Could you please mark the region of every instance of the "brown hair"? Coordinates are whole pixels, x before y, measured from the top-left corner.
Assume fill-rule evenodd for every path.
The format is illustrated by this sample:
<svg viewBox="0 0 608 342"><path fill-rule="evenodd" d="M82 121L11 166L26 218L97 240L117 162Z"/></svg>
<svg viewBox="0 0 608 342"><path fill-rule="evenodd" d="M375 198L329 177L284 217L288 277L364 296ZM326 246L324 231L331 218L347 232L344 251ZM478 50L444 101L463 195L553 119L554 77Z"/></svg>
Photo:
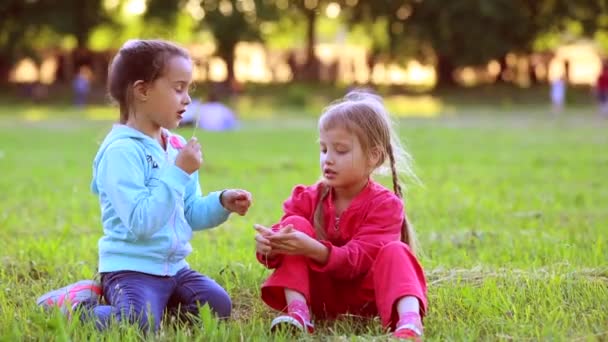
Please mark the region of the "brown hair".
<svg viewBox="0 0 608 342"><path fill-rule="evenodd" d="M120 106L120 123L126 123L131 112L132 100L132 86L136 81L141 80L145 82L151 82L161 77L163 73L168 60L173 57L178 56L190 59L188 52L184 49L170 42L162 40L128 40L120 49L113 59L110 66L108 76L108 90L110 97Z"/></svg>
<svg viewBox="0 0 608 342"><path fill-rule="evenodd" d="M349 93L341 100L332 104L325 109L319 120L319 130L326 130L338 127L343 128L357 137L362 147L364 153L368 155L373 149L377 149L381 154L379 162L375 166L377 170L383 171L383 165L388 164L392 177L394 193L400 198L404 198L403 188L398 174L403 173L413 180L419 181L412 169L412 159L410 155L403 147L394 130L393 125L380 97L365 91L356 90ZM321 203L331 190L321 182L321 189L316 209L314 215L314 224L317 235L320 239L325 237L322 207ZM401 235L401 240L410 246L413 253L416 249L416 242L414 230L405 213Z"/></svg>

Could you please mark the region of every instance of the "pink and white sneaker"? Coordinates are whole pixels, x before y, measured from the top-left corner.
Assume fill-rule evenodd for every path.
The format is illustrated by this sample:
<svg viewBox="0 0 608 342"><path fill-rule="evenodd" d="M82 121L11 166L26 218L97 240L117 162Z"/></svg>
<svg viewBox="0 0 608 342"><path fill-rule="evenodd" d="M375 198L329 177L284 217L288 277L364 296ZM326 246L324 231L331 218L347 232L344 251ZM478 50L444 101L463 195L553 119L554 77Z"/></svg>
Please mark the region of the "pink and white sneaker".
<svg viewBox="0 0 608 342"><path fill-rule="evenodd" d="M396 328L392 336L393 338L398 339L420 342L422 341L423 327L419 313L406 313L401 317L396 325Z"/></svg>
<svg viewBox="0 0 608 342"><path fill-rule="evenodd" d="M398 339L418 342L422 342L422 331L415 326L403 326L398 329L393 333L392 337L396 339Z"/></svg>
<svg viewBox="0 0 608 342"><path fill-rule="evenodd" d="M58 307L62 313L69 316L70 312L79 304L83 302L99 302L102 294L102 289L99 282L92 280L83 280L75 283L47 293L38 298L36 304L46 309L51 309L54 307Z"/></svg>
<svg viewBox="0 0 608 342"><path fill-rule="evenodd" d="M297 313L288 313L277 317L271 322L271 326L270 328L272 332L281 331L281 330L286 331L292 331L303 332L312 334L314 331L314 325L310 321L306 319L301 315Z"/></svg>

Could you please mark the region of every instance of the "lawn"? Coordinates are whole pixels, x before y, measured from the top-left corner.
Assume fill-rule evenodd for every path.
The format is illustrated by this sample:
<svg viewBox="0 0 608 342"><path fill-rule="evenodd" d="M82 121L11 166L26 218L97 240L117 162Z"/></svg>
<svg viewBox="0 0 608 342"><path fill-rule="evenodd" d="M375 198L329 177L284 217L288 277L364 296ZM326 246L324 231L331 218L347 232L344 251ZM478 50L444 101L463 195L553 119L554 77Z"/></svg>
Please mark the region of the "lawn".
<svg viewBox="0 0 608 342"><path fill-rule="evenodd" d="M416 160L416 171L424 184L408 186L406 207L417 231L422 248L420 258L428 277L430 310L425 322L427 340L608 340L608 180L608 121L593 116L590 109L573 110L556 119L541 109L511 107L507 110L486 108L456 111L447 116L400 119L400 133ZM91 278L96 273L97 241L101 233L98 201L89 191L92 160L99 144L113 123L107 120L110 110L100 108L83 114L60 107L0 109L0 242L0 340L130 340L142 338L136 328L121 326L100 334L89 324L66 321L58 312L46 313L36 308L35 299L42 293L81 279ZM233 216L218 229L195 234L190 266L216 279L233 296L233 320L218 323L204 310L199 326L187 327L169 323L152 339L177 341L246 340L262 341L274 338L266 331L274 313L265 308L258 298L259 286L268 273L254 258L253 223L272 224L281 216L281 204L296 183L312 184L319 178L317 138L313 114L303 118L246 120L239 131L223 133L196 132L206 156L200 179L204 192L230 187L246 188L254 194L254 204L246 217ZM383 340L388 338L377 321L345 317L333 323L317 323L316 340ZM289 336L273 336L277 340L288 340ZM179 130L188 137L191 129Z"/></svg>

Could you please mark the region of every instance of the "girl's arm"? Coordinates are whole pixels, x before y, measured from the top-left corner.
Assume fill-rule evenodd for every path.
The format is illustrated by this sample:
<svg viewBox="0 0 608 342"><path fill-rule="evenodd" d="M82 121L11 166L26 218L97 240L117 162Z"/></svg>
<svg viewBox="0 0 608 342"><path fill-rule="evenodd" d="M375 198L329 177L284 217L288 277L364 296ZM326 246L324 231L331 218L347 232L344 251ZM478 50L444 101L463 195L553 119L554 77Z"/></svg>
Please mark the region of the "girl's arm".
<svg viewBox="0 0 608 342"><path fill-rule="evenodd" d="M149 238L166 225L176 209L176 204L181 198L190 179L188 174L173 164L162 169L155 186L146 187L145 182L144 169L145 165L136 150L128 145L117 145L107 149L97 169L97 184L101 193L107 195L109 200L121 221L132 233L137 240Z"/></svg>
<svg viewBox="0 0 608 342"><path fill-rule="evenodd" d="M319 241L328 252L324 252L318 247L318 251L308 256L317 263L311 263L311 269L321 272L327 272L339 279L354 279L368 272L372 266L377 254L382 246L390 242L399 240L404 217L402 202L396 197L391 196L370 209L365 221L361 223L352 239L343 246L336 246L328 241ZM321 262L326 253L326 263Z"/></svg>
<svg viewBox="0 0 608 342"><path fill-rule="evenodd" d="M303 185L298 185L293 188L290 196L283 204L283 211L284 213L279 223L272 225L271 229L275 232L279 230L282 226L281 222L291 216L300 216L308 219L312 216L312 212L315 199L313 187L307 187ZM259 262L266 267L272 269L278 267L283 259L283 255L280 254L270 257L256 252L256 257Z"/></svg>
<svg viewBox="0 0 608 342"><path fill-rule="evenodd" d="M308 255L306 256L308 257L318 264L322 265L326 264L329 257L329 253L330 249L323 243L317 240L314 240L314 242L311 247L311 249Z"/></svg>
<svg viewBox="0 0 608 342"><path fill-rule="evenodd" d="M223 207L220 199L222 191L212 192L203 197L200 187L198 171L193 174L193 180L187 185L186 190L184 213L187 221L193 230L200 230L215 227L226 221L229 216L230 212Z"/></svg>

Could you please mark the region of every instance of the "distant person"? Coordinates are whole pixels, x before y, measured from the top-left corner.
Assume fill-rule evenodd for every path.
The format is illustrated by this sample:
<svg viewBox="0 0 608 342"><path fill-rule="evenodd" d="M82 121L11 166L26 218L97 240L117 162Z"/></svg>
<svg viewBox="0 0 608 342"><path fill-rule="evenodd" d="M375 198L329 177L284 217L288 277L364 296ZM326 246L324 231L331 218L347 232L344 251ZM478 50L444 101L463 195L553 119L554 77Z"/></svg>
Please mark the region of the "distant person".
<svg viewBox="0 0 608 342"><path fill-rule="evenodd" d="M75 76L72 84L73 88L75 106L82 107L86 105L88 96L90 92L90 82L88 74L85 67L80 67L78 72Z"/></svg>
<svg viewBox="0 0 608 342"><path fill-rule="evenodd" d="M596 94L598 102L598 106L599 114L604 117L608 117L608 61L604 61L602 69L596 83Z"/></svg>
<svg viewBox="0 0 608 342"><path fill-rule="evenodd" d="M130 40L123 45L111 63L108 79L109 94L120 105L120 124L116 124L103 141L94 160L91 190L99 197L103 234L99 241L99 269L101 284L90 281L79 282L48 293L39 298L37 303L45 308L58 307L70 317L74 312L82 321L92 321L101 331L116 321L136 324L145 332L158 330L166 312L181 317L198 316L199 308L206 304L218 318L229 318L232 308L231 300L225 289L212 279L191 268L185 258L192 252L191 238L194 232L216 227L226 221L231 213L246 214L251 203L251 194L245 190L229 189L212 192L203 196L200 188L198 171L202 163L201 148L195 137L188 141L168 131L177 127L185 108L191 101L188 90L192 80L192 62L186 50L169 42L158 40ZM108 305L102 305L98 299L102 293Z"/></svg>
<svg viewBox="0 0 608 342"><path fill-rule="evenodd" d="M402 188L398 177L401 170L415 178L408 163L409 155L402 147L380 98L371 94L356 91L347 94L343 100L329 106L321 116L318 125L322 179L314 185L295 185L290 197L283 204L283 218L271 227L256 225L256 255L259 263L274 271L261 287L261 298L270 307L281 312L270 324L271 330L293 330L312 334L314 330L312 315L324 320L348 313L365 316L379 316L383 326L392 329L394 338L419 340L423 333L422 318L427 311L426 282L423 270L415 255L415 242L413 228L404 211ZM385 166L391 172L393 189L388 189L371 178L372 172Z"/></svg>
<svg viewBox="0 0 608 342"><path fill-rule="evenodd" d="M208 98L208 102L204 103L194 100L188 107L184 113L180 125L186 126L189 125L194 125L202 129L210 131L223 131L237 129L238 123L235 113L228 107L219 101L212 91Z"/></svg>
<svg viewBox="0 0 608 342"><path fill-rule="evenodd" d="M552 104L552 109L554 114L558 114L562 112L564 108L565 99L566 93L566 89L567 87L565 77L561 76L552 81L551 83L550 96Z"/></svg>

